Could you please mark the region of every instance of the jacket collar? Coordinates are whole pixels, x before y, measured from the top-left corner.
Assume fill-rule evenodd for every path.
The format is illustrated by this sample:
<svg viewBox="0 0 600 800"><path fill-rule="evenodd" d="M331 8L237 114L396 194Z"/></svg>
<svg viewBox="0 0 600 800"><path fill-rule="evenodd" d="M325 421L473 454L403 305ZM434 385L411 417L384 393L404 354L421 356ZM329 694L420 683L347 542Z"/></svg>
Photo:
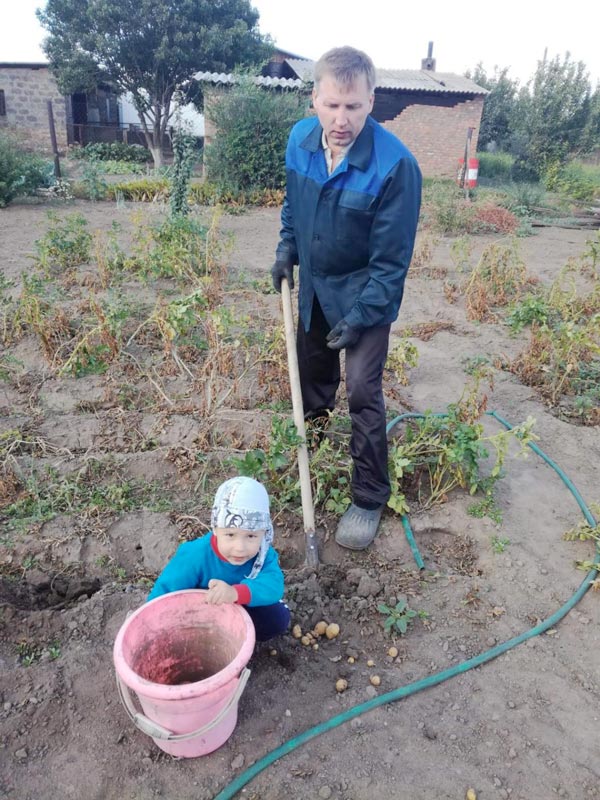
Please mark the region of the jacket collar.
<svg viewBox="0 0 600 800"><path fill-rule="evenodd" d="M367 169L370 160L373 147L373 127L370 115L366 121L364 127L351 148L347 156L349 165L353 166L363 171ZM322 147L321 140L323 132L322 126L318 122L308 135L301 143L301 147L311 152L315 153Z"/></svg>

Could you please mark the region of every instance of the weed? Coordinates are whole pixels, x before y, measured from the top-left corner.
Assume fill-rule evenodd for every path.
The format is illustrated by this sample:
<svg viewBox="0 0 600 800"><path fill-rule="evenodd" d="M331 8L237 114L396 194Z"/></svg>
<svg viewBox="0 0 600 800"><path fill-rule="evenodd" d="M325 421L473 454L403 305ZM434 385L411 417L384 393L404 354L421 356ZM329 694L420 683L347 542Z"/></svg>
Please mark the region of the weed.
<svg viewBox="0 0 600 800"><path fill-rule="evenodd" d="M471 376L481 374L482 370L487 370L491 369L490 360L484 356L475 356L473 357L463 359L464 371Z"/></svg>
<svg viewBox="0 0 600 800"><path fill-rule="evenodd" d="M435 248L438 243L438 239L429 235L424 235L418 239L417 243L414 250L410 266L409 276L416 276L433 277L432 272L434 271L431 266Z"/></svg>
<svg viewBox="0 0 600 800"><path fill-rule="evenodd" d="M516 239L509 244L505 245L493 243L484 250L479 262L467 280L464 289L467 308L467 318L482 321L491 315L493 307L504 306L510 302L518 300L525 287L534 281L528 274L518 251Z"/></svg>
<svg viewBox="0 0 600 800"><path fill-rule="evenodd" d="M20 664L27 667L38 661L41 658L43 651L42 647L37 644L26 640L22 640L16 644L16 649Z"/></svg>
<svg viewBox="0 0 600 800"><path fill-rule="evenodd" d="M529 295L511 306L505 321L510 328L513 334L520 332L525 326L530 326L534 323L546 323L550 317L551 311L547 299L539 295Z"/></svg>
<svg viewBox="0 0 600 800"><path fill-rule="evenodd" d="M108 185L105 180L101 177L102 171L99 161L95 158L89 158L86 162L83 170L82 183L86 193L87 199L94 202L104 199L107 193Z"/></svg>
<svg viewBox="0 0 600 800"><path fill-rule="evenodd" d="M408 385L409 381L406 371L407 368L413 368L417 366L419 353L417 347L406 338L402 338L398 343L393 346L388 355L385 367L393 372L401 385Z"/></svg>
<svg viewBox="0 0 600 800"><path fill-rule="evenodd" d="M491 538L491 543L492 549L494 553L499 554L503 553L507 548L510 543L510 539L504 537L500 537L496 535Z"/></svg>
<svg viewBox="0 0 600 800"><path fill-rule="evenodd" d="M118 236L121 231L121 226L116 221L112 221L110 231L95 231L93 235L93 242L95 255L95 259L103 288L107 288L111 283L114 284L119 279L121 271L127 266L127 258L125 253L121 248L118 242Z"/></svg>
<svg viewBox="0 0 600 800"><path fill-rule="evenodd" d="M136 247L133 258L128 262L129 266L144 277L173 278L197 283L199 278L208 276L218 271L219 265L218 257L219 247L216 235L218 215L214 216L209 229L196 218L179 215L168 219L156 226L139 225L135 235Z"/></svg>
<svg viewBox="0 0 600 800"><path fill-rule="evenodd" d="M47 650L51 661L58 659L61 655L61 651L59 643L56 640L48 645Z"/></svg>
<svg viewBox="0 0 600 800"><path fill-rule="evenodd" d="M101 374L106 371L110 362L116 358L121 349L121 335L123 322L128 316L129 306L125 303L118 302L103 306L91 296L83 308L91 313L91 318L75 342L70 354L58 370L59 375L70 373L76 377L80 377L90 374ZM62 347L55 352L54 362L60 362Z"/></svg>
<svg viewBox="0 0 600 800"><path fill-rule="evenodd" d="M497 524L501 524L503 518L501 509L498 505L494 496L491 494L478 502L470 505L467 510L470 515L476 518L480 518L487 517Z"/></svg>
<svg viewBox="0 0 600 800"><path fill-rule="evenodd" d="M286 508L290 502L297 502L300 496L299 482L296 475L295 466L296 449L303 440L298 435L295 424L290 418L273 416L271 430L266 449L257 448L246 453L243 458L233 458L232 462L241 475L252 477L264 483L270 494L279 508Z"/></svg>
<svg viewBox="0 0 600 800"><path fill-rule="evenodd" d="M592 526L585 518L563 535L563 539L567 541L592 541L596 543L595 557L594 560L578 560L576 564L578 568L587 571L593 569L600 570L600 523ZM596 515L600 514L600 506L596 504L591 504L591 509ZM594 590L600 590L600 580L592 581Z"/></svg>
<svg viewBox="0 0 600 800"><path fill-rule="evenodd" d="M450 248L450 254L453 262L458 273L466 272L470 267L470 262L473 249L473 239L469 236L460 236L453 241Z"/></svg>
<svg viewBox="0 0 600 800"><path fill-rule="evenodd" d="M83 469L72 475L61 476L52 468L47 468L45 475L41 476L35 473L25 480L22 495L17 501L7 506L3 511L9 527L18 530L25 530L34 525L42 524L60 514L81 514L87 517L99 516L104 513L120 513L142 507L163 510L167 507L157 485L124 481L103 484L99 482L98 468L90 461Z"/></svg>
<svg viewBox="0 0 600 800"><path fill-rule="evenodd" d="M384 622L384 631L389 634L396 633L403 635L407 632L408 626L412 624L417 615L417 611L410 609L405 600L399 600L393 608L383 603L378 604L377 608L380 613L387 616Z"/></svg>
<svg viewBox="0 0 600 800"><path fill-rule="evenodd" d="M426 508L445 501L452 490L458 487L468 490L471 495L483 490L488 498L492 496L495 483L502 477L504 464L511 440L519 443L521 455L527 455L526 444L533 439L532 428L535 420L530 419L510 431L503 431L486 437L480 418L486 408L487 398L479 395L479 386L484 373L479 373L465 388L459 401L449 406L446 415L437 415L427 411L422 418L407 421L402 438L391 446L389 469L392 491L388 505L399 514L408 511L407 487L411 488L421 506ZM487 477L481 474L480 465L489 455L489 446L495 452L495 461Z"/></svg>
<svg viewBox="0 0 600 800"><path fill-rule="evenodd" d="M86 229L87 221L79 212L69 215L60 220L54 212L48 212L48 218L52 224L44 236L36 242L37 260L40 266L47 271L56 268L68 270L85 263L89 262L92 236Z"/></svg>

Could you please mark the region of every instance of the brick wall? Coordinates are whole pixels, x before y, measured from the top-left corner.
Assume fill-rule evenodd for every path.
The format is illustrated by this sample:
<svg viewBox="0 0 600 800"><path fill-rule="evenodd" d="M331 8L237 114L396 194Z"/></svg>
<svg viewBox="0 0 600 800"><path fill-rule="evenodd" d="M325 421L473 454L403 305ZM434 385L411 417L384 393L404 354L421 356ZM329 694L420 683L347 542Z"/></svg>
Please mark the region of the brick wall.
<svg viewBox="0 0 600 800"><path fill-rule="evenodd" d="M468 127L474 127L470 150L472 156L476 153L481 116L483 108L483 98L478 98L447 107L428 105L412 105L404 109L400 115L383 123L384 127L390 130L403 141L415 156L425 177L438 177L455 178L458 170L458 160L463 157Z"/></svg>
<svg viewBox="0 0 600 800"><path fill-rule="evenodd" d="M14 132L19 140L26 148L40 152L52 152L48 121L47 100L52 100L57 140L59 150L64 150L67 145L66 110L65 98L60 94L56 83L47 67L19 66L1 66L0 71L0 89L4 90L6 110L6 116L0 116L0 130L7 129Z"/></svg>

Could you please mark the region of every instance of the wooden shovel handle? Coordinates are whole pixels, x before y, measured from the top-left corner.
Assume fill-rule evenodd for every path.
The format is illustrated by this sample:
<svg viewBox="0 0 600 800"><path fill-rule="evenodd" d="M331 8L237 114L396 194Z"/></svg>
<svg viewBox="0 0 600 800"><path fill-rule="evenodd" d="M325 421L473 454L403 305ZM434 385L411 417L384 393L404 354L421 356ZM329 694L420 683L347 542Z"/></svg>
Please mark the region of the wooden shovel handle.
<svg viewBox="0 0 600 800"><path fill-rule="evenodd" d="M291 294L287 278L283 278L281 282L281 292L285 333L294 420L298 434L302 439L302 443L298 445L298 462L303 516L306 544L306 562L309 567L318 567L318 555L309 467L308 451L306 444L306 433L301 389L297 356Z"/></svg>

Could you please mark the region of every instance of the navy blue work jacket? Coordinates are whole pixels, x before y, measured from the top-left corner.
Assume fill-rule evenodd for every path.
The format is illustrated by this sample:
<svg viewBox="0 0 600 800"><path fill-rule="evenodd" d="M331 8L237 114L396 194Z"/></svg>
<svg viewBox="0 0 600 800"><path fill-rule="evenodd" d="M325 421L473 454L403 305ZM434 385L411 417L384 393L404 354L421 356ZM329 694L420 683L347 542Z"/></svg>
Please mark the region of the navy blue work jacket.
<svg viewBox="0 0 600 800"><path fill-rule="evenodd" d="M299 264L299 315L305 330L309 330L313 300L315 293L331 328L343 319L353 328L361 329L388 324L396 320L402 299L405 279L412 255L420 207L421 189L421 173L414 157L401 141L370 117L348 153L332 174L328 175L322 143L322 128L316 117L310 117L297 123L290 134L286 154L287 188L281 217L282 223L277 258Z"/></svg>

